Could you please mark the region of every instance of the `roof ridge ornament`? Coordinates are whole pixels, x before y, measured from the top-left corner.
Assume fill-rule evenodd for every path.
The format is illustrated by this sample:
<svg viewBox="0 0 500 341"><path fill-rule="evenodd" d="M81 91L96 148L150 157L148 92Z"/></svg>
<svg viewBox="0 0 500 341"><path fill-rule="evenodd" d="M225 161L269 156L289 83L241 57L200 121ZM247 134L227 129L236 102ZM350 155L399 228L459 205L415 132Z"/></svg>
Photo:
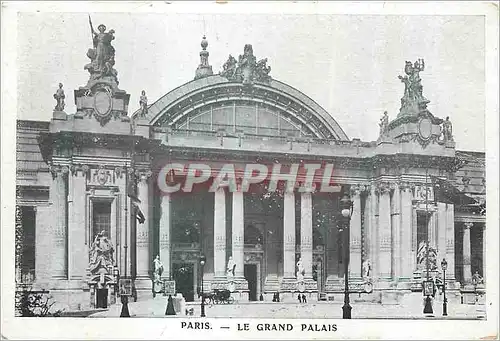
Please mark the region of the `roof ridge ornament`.
<svg viewBox="0 0 500 341"><path fill-rule="evenodd" d="M89 88L98 81L102 81L118 85L117 75L118 73L113 67L115 63L115 50L111 43L115 38L114 35L115 31L112 29L105 33L107 27L101 23L98 27L98 32L95 31L93 27L90 15L89 16L89 22L92 38L93 48L88 49L87 56L91 61L90 63L85 65L84 69L90 73L90 78L88 84Z"/></svg>
<svg viewBox="0 0 500 341"><path fill-rule="evenodd" d="M196 70L195 75L195 80L201 78L207 77L213 75L213 73L212 66L208 63L209 52L206 50L208 46L208 42L205 35L204 34L201 43L202 51L200 51L200 63Z"/></svg>
<svg viewBox="0 0 500 341"><path fill-rule="evenodd" d="M255 82L269 83L271 79L270 73L271 67L267 65L267 57L258 61L257 60L253 53L253 49L251 44L245 44L243 55L239 55L238 61L231 55L229 55L228 60L223 64L223 69L219 74L231 81L241 82L245 85L251 85Z"/></svg>
<svg viewBox="0 0 500 341"><path fill-rule="evenodd" d="M401 108L398 117L405 116L416 116L427 109L427 105L430 101L423 96L423 88L419 74L425 67L424 59L419 59L413 64L409 61L405 61L405 76L397 76L405 86L404 96L401 99Z"/></svg>

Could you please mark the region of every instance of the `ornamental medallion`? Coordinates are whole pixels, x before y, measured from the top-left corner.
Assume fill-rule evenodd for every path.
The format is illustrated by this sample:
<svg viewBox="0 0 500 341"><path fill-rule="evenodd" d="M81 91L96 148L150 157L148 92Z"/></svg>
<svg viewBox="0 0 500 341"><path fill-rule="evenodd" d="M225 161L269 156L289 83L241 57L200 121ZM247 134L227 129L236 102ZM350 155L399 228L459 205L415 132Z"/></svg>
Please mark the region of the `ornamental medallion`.
<svg viewBox="0 0 500 341"><path fill-rule="evenodd" d="M419 121L418 128L419 134L422 140L427 140L431 137L432 131L432 123L430 119L428 118L423 118Z"/></svg>
<svg viewBox="0 0 500 341"><path fill-rule="evenodd" d="M102 90L98 90L94 96L94 110L96 119L103 125L109 121L111 115L112 105L112 99L110 94L106 91Z"/></svg>

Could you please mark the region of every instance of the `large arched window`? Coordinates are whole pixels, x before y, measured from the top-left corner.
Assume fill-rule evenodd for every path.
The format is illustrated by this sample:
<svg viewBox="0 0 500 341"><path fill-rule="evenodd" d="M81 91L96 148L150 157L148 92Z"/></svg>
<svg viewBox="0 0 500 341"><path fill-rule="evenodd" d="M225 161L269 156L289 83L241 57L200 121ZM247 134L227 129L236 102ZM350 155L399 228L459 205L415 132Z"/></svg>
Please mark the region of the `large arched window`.
<svg viewBox="0 0 500 341"><path fill-rule="evenodd" d="M212 104L191 112L176 123L174 127L177 129L188 130L213 131L223 131L227 133L243 133L246 135L283 136L290 137L313 136L312 132L304 125L288 113L261 103L254 103L250 101L227 101L220 103Z"/></svg>

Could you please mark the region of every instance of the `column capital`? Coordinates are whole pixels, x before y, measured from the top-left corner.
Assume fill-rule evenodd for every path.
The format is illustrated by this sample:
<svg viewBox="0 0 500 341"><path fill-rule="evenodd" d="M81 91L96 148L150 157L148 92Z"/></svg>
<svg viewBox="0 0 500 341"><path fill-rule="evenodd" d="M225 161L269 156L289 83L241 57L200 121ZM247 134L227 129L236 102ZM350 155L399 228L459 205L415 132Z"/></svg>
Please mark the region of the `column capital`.
<svg viewBox="0 0 500 341"><path fill-rule="evenodd" d="M410 192L414 189L415 185L413 183L406 181L399 181L398 184L400 189L405 192Z"/></svg>
<svg viewBox="0 0 500 341"><path fill-rule="evenodd" d="M469 230L473 225L473 223L471 222L465 222L463 226L464 230Z"/></svg>
<svg viewBox="0 0 500 341"><path fill-rule="evenodd" d="M114 171L116 178L120 178L120 179L122 178L124 173L125 173L125 169L122 167L120 166L116 166L118 167L115 167Z"/></svg>
<svg viewBox="0 0 500 341"><path fill-rule="evenodd" d="M81 173L82 176L87 176L90 169L90 168L88 165L84 164L71 164L69 168L73 176L77 176Z"/></svg>
<svg viewBox="0 0 500 341"><path fill-rule="evenodd" d="M383 181L375 183L375 192L378 194L386 194L390 193L391 189L391 186L389 182L381 182Z"/></svg>
<svg viewBox="0 0 500 341"><path fill-rule="evenodd" d="M365 187L364 185L355 184L350 186L350 196L353 197L358 196L364 191Z"/></svg>
<svg viewBox="0 0 500 341"><path fill-rule="evenodd" d="M67 165L50 165L49 168L49 170L54 180L58 177L61 177L69 173L70 169Z"/></svg>
<svg viewBox="0 0 500 341"><path fill-rule="evenodd" d="M138 181L143 182L147 182L150 178L152 175L152 171L149 169L137 169L135 170L135 174L138 178Z"/></svg>
<svg viewBox="0 0 500 341"><path fill-rule="evenodd" d="M305 182L299 182L298 192L302 194L305 193L314 193L316 190L316 184L314 183L307 185L306 186Z"/></svg>
<svg viewBox="0 0 500 341"><path fill-rule="evenodd" d="M363 183L365 184L360 184L359 187L360 187L360 191L363 193L365 193L369 194L371 192L372 186L370 183Z"/></svg>

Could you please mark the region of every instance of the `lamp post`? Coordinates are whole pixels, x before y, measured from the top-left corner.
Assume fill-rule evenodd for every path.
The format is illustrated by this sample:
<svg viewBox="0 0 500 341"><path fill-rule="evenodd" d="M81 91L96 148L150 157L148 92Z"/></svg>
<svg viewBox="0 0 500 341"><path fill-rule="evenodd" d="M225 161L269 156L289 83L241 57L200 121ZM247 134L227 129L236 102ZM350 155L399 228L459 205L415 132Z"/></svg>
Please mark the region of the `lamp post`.
<svg viewBox="0 0 500 341"><path fill-rule="evenodd" d="M206 261L206 257L202 254L200 257L201 273L201 298L202 296L201 303L201 312L200 317L205 317L205 305L204 286L203 282L204 272L204 266Z"/></svg>
<svg viewBox="0 0 500 341"><path fill-rule="evenodd" d="M447 262L445 258L444 257L441 263L441 267L443 271L443 311L442 315L445 316L447 316L447 307L446 288L446 276Z"/></svg>
<svg viewBox="0 0 500 341"><path fill-rule="evenodd" d="M349 275L348 271L349 267L350 250L349 239L349 226L353 207L353 203L345 193L343 197L340 201L340 205L342 217L342 222L340 226L342 233L343 231L344 257L344 282L345 286L344 291L344 304L342 308L343 312L343 319L351 319L351 312L352 308L349 301Z"/></svg>
<svg viewBox="0 0 500 341"><path fill-rule="evenodd" d="M430 253L429 232L429 212L428 208L429 196L429 188L427 183L428 173L428 166L426 166L425 181L425 211L426 223L425 225L427 230L426 243L426 279L424 282L424 288L423 292L425 297L425 301L423 313L426 314L433 314L433 309L432 304L431 295L433 295L435 286L434 281L430 279L430 261L429 257Z"/></svg>
<svg viewBox="0 0 500 341"><path fill-rule="evenodd" d="M128 242L127 244L128 236L128 222L129 216L128 205L129 183L127 166L125 164L125 187L127 191L127 196L125 196L125 207L124 209L126 218L124 224L125 241L124 246L124 279L127 279L127 258ZM129 292L121 292L120 295L122 306L120 317L130 317L128 305L128 298Z"/></svg>

